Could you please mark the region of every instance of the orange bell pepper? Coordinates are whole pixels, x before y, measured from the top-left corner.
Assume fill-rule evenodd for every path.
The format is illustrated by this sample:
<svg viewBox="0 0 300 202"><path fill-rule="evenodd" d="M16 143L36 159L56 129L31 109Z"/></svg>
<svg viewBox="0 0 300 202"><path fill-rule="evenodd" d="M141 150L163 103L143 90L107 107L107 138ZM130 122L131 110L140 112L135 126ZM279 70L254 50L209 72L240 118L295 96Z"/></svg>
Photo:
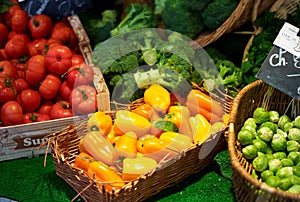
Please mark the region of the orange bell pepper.
<svg viewBox="0 0 300 202"><path fill-rule="evenodd" d="M96 160L91 156L88 154L84 152L82 152L78 154L75 158L74 163L74 167L77 168L81 169L85 171L87 171L90 163Z"/></svg>
<svg viewBox="0 0 300 202"><path fill-rule="evenodd" d="M96 111L98 112L94 112L89 118L87 122L87 127L88 131L99 131L103 132L103 134L107 135L111 129L112 125L112 119L110 115L106 114L105 113L101 111Z"/></svg>
<svg viewBox="0 0 300 202"><path fill-rule="evenodd" d="M90 178L95 179L98 181L97 184L98 186L103 185L104 185L105 189L110 192L114 189L115 190L120 190L125 184L120 174L119 174L113 169L102 162L100 161L95 161L91 163L90 163L87 171Z"/></svg>
<svg viewBox="0 0 300 202"><path fill-rule="evenodd" d="M115 148L118 154L118 156L129 157L135 157L137 153L137 137L135 133L133 132L127 132L118 139L115 145Z"/></svg>
<svg viewBox="0 0 300 202"><path fill-rule="evenodd" d="M165 119L174 123L178 128L180 133L188 136L192 138L193 136L190 126L188 121L190 117L190 113L188 108L185 106L177 105L173 105L175 106L170 106L168 110L168 114L166 114Z"/></svg>
<svg viewBox="0 0 300 202"><path fill-rule="evenodd" d="M186 105L189 109L190 111L193 116L200 113L201 114L206 117L208 121L214 120L213 121L215 122L221 119L224 113L224 111L222 105L208 95L201 91L197 89L192 89L189 93L187 97Z"/></svg>
<svg viewBox="0 0 300 202"><path fill-rule="evenodd" d="M136 107L135 109L131 110L131 111L144 117L148 119L149 121L151 114L152 107L149 103L146 103L142 104Z"/></svg>
<svg viewBox="0 0 300 202"><path fill-rule="evenodd" d="M166 112L170 105L171 101L170 93L163 87L161 85L157 84L151 84L150 87L145 90L144 95L144 102L149 104L157 111L162 112Z"/></svg>
<svg viewBox="0 0 300 202"><path fill-rule="evenodd" d="M94 158L99 161L101 161L108 165L113 165L114 163L117 159L117 154L115 149L113 146L100 131L92 131L90 132L89 132L84 136L82 140L82 144L87 152Z"/></svg>

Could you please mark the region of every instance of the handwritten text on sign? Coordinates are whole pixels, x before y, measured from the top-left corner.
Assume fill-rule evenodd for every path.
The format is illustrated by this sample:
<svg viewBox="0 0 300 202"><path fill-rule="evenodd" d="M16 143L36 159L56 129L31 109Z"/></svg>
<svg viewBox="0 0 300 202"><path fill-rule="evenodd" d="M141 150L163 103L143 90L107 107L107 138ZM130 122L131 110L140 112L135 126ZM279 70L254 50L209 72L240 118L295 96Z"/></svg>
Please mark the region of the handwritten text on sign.
<svg viewBox="0 0 300 202"><path fill-rule="evenodd" d="M300 100L300 57L292 54L284 49L274 46L271 50L268 56L264 62L257 75L257 77L272 86L280 90L290 96L299 100Z"/></svg>

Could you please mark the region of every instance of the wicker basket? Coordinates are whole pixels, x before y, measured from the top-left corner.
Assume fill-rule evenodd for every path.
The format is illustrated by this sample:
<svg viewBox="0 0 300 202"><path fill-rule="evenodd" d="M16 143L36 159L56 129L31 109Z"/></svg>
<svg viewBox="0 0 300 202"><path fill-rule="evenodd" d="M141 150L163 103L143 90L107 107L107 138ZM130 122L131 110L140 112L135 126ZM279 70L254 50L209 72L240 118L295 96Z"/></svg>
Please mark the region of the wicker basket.
<svg viewBox="0 0 300 202"><path fill-rule="evenodd" d="M282 115L288 108L287 115L291 115L291 111L295 112L292 106L297 106L298 112L299 114L299 102L295 100L292 105L288 106L293 99L287 95L263 82L262 80L257 80L242 89L233 101L231 114L229 122L228 141L228 148L233 171L233 185L235 196L237 201L278 201L300 201L300 195L293 194L271 187L252 177L252 164L245 159L242 154L240 145L236 138L237 133L241 128L244 122L247 118L252 117L253 112L257 107L261 106L269 110L276 110Z"/></svg>
<svg viewBox="0 0 300 202"><path fill-rule="evenodd" d="M195 41L202 47L204 47L216 41L223 35L231 32L235 30L246 23L246 22L250 21L254 19L265 10L271 6L275 1L276 0L241 0L236 8L228 19L219 27L215 30L211 32L206 32L202 33L195 39L193 40Z"/></svg>
<svg viewBox="0 0 300 202"><path fill-rule="evenodd" d="M207 166L213 163L215 154L227 148L225 135L227 131L227 127L212 135L202 144L194 144L185 150L179 153L170 159L161 161L158 165L156 169L151 172L141 176L136 180L128 182L119 192L110 192L106 191L103 183L102 187L97 186L95 181L87 176L85 171L74 168L73 165L75 158L79 153L78 146L81 138L87 131L87 118L79 120L77 122L66 127L64 130L48 135L48 148L50 147L57 175L66 181L79 194L73 198L81 197L86 201L118 201L127 202L142 201L173 185L178 183L190 175L199 172ZM230 109L228 101L229 98L224 98L228 100L223 100L223 103L228 114ZM122 104L118 109L123 108L134 109L137 104L131 104L126 106ZM115 112L110 110L109 114L114 118ZM144 103L140 99L137 103L139 104Z"/></svg>

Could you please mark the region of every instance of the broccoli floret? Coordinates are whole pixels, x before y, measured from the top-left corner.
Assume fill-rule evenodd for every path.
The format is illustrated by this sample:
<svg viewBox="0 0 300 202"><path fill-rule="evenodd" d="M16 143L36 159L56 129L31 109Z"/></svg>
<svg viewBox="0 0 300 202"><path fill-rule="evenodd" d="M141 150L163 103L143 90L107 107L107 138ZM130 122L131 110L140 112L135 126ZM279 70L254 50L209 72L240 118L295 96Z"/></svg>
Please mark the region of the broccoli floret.
<svg viewBox="0 0 300 202"><path fill-rule="evenodd" d="M217 163L219 166L221 172L223 176L229 179L232 179L232 171L231 167L230 158L228 151L229 150L224 150L220 152L214 157L214 159Z"/></svg>
<svg viewBox="0 0 300 202"><path fill-rule="evenodd" d="M154 0L154 11L155 15L161 15L165 8L166 3L165 5L166 0Z"/></svg>
<svg viewBox="0 0 300 202"><path fill-rule="evenodd" d="M205 9L201 12L201 15L203 23L209 30L213 30L221 26L226 19L230 16L237 6L239 2L238 0L213 0L213 1L209 3Z"/></svg>
<svg viewBox="0 0 300 202"><path fill-rule="evenodd" d="M201 11L213 0L185 0L187 7L192 10L197 11Z"/></svg>
<svg viewBox="0 0 300 202"><path fill-rule="evenodd" d="M201 20L200 13L201 12L196 12L189 9L186 4L185 0L166 0L165 4L165 8L162 14L162 21L166 29L169 29L180 33L183 34L192 39L195 39L204 28L204 26Z"/></svg>
<svg viewBox="0 0 300 202"><path fill-rule="evenodd" d="M130 32L136 30L146 28L154 28L158 26L158 23L157 18L153 11L151 7L145 4L131 3L125 10L126 14L127 14L123 19L115 28L111 30L111 35L114 36L121 34Z"/></svg>
<svg viewBox="0 0 300 202"><path fill-rule="evenodd" d="M89 37L92 46L94 46L99 42L103 41L107 39L111 36L110 32L117 24L117 14L116 10L104 10L101 15L102 17L99 16L93 12L86 11L82 13L79 13L78 15Z"/></svg>

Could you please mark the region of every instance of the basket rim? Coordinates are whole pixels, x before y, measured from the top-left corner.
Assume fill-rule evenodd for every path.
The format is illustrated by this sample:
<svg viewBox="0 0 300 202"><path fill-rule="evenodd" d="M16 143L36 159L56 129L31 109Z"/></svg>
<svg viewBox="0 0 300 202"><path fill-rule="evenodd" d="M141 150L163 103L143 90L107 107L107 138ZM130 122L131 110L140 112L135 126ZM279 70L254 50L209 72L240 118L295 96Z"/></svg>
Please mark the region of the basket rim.
<svg viewBox="0 0 300 202"><path fill-rule="evenodd" d="M235 125L235 120L240 103L241 98L250 90L253 88L258 87L261 85L269 85L267 84L261 80L257 80L253 82L244 87L238 94L233 101L232 105L232 109L229 121L228 132L228 140L227 142L228 146L228 150L230 158L231 165L233 170L240 174L243 178L252 184L255 188L255 189L259 189L265 192L278 195L279 196L290 199L299 199L299 194L295 194L291 193L272 187L268 185L263 182L256 179L248 172L243 168L237 156L237 148L235 147L237 139L236 140Z"/></svg>

